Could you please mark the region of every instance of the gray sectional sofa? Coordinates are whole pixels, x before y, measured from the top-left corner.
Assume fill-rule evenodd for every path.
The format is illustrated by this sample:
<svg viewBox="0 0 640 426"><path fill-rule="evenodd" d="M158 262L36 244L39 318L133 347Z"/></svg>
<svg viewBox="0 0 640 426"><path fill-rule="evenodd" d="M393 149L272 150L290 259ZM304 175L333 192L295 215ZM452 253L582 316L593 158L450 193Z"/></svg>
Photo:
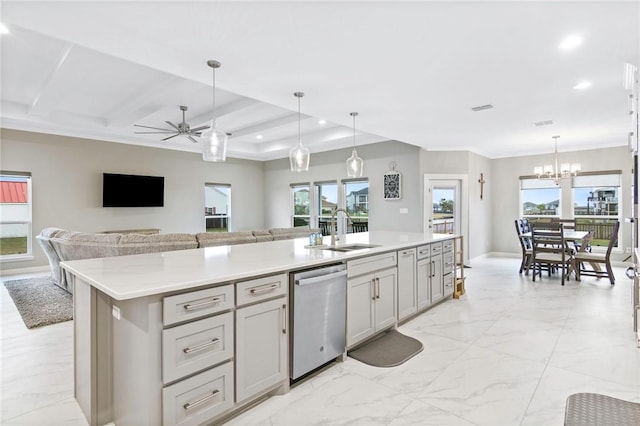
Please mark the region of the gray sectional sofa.
<svg viewBox="0 0 640 426"><path fill-rule="evenodd" d="M63 261L148 253L200 248L216 246L251 243L305 237L311 232L319 232L319 229L312 229L306 226L292 228L275 228L264 230L237 232L188 234L184 233L153 234L115 233L88 233L72 231L52 227L43 229L40 234L36 237L49 262L54 283L73 294L71 281L58 264Z"/></svg>

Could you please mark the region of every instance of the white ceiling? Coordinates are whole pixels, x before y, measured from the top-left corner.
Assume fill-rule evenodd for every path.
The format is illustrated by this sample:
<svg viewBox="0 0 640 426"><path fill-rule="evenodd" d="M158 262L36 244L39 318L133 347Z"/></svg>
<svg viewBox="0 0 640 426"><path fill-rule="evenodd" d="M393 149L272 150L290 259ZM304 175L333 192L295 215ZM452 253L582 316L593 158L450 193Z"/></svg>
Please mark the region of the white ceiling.
<svg viewBox="0 0 640 426"><path fill-rule="evenodd" d="M216 73L218 126L231 134L228 156L264 160L286 157L297 139L298 125L296 91L306 92L302 102L301 140L314 152L351 146L353 138L351 111L357 111L357 145L393 139L433 150L468 150L493 158L553 152L553 135L560 135L559 151L626 145L631 125L623 82L624 62L640 63L640 3L636 1L504 2L364 1L349 2L139 1L1 1L1 19L11 32L1 36L1 127L198 152L199 146L182 137L160 142L163 135L137 135L135 124L166 128L165 119L177 124L182 118L179 105L189 106L185 116L192 128L207 123L212 113L212 72L205 62L213 58L223 63ZM574 33L584 38L582 44L569 52L557 48L563 38ZM581 79L593 82L586 90L572 89ZM472 107L491 103L495 108L473 113ZM552 126L535 127L534 122L553 120Z"/></svg>

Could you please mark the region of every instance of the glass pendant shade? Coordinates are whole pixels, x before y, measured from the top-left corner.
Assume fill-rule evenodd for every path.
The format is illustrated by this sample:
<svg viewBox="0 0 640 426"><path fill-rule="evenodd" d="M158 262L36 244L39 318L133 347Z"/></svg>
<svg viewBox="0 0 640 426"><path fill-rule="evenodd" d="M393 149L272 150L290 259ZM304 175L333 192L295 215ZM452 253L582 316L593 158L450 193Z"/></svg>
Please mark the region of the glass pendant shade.
<svg viewBox="0 0 640 426"><path fill-rule="evenodd" d="M364 163L363 159L358 156L355 146L356 134L355 120L358 115L357 112L351 112L350 114L353 118L353 148L351 156L346 160L347 174L349 178L360 177L363 175L363 167Z"/></svg>
<svg viewBox="0 0 640 426"><path fill-rule="evenodd" d="M346 160L347 174L349 178L358 177L362 177L363 173L363 166L364 162L363 159L358 156L355 148L354 148L350 157Z"/></svg>
<svg viewBox="0 0 640 426"><path fill-rule="evenodd" d="M202 156L204 161L218 162L222 162L226 161L228 134L219 128L216 121L215 110L216 105L215 98L215 92L216 88L215 79L215 70L221 67L221 63L215 60L207 60L207 65L212 68L213 79L212 80L213 85L212 94L213 117L210 123L209 128L202 133L201 137L203 141L202 150Z"/></svg>
<svg viewBox="0 0 640 426"><path fill-rule="evenodd" d="M309 149L305 148L302 144L301 140L299 138L298 143L295 147L291 149L289 153L290 165L291 171L296 172L301 172L308 171L309 166L310 154Z"/></svg>
<svg viewBox="0 0 640 426"><path fill-rule="evenodd" d="M202 155L204 161L218 162L222 162L226 161L226 156L228 135L217 127L216 121L214 118L210 124L210 128L202 133L203 146Z"/></svg>
<svg viewBox="0 0 640 426"><path fill-rule="evenodd" d="M301 134L301 127L300 100L305 94L301 92L295 92L294 96L298 98L298 144L289 151L290 169L293 172L305 172L309 170L310 155L310 151L302 145Z"/></svg>

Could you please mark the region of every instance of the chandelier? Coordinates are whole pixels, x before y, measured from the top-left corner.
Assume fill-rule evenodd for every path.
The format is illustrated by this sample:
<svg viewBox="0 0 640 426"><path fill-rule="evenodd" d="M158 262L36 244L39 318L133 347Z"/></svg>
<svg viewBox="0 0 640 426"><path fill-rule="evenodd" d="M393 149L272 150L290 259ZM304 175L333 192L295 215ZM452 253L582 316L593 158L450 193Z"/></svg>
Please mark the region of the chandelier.
<svg viewBox="0 0 640 426"><path fill-rule="evenodd" d="M556 185L559 185L559 180L575 176L581 171L581 167L580 163L561 163L559 168L557 145L557 139L561 136L553 136L555 145L554 152L554 161L555 165L534 166L534 174L537 175L538 179L552 179Z"/></svg>

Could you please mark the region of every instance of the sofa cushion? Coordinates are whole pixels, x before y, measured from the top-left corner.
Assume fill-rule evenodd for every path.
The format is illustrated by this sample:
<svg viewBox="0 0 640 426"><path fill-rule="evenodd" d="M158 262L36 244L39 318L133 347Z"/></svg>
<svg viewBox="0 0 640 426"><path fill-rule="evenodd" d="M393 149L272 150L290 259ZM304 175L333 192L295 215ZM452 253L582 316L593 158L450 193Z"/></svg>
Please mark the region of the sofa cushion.
<svg viewBox="0 0 640 426"><path fill-rule="evenodd" d="M268 230L273 236L273 240L279 240L299 238L308 237L311 232L320 232L312 229L308 226L291 227L287 228L272 228Z"/></svg>
<svg viewBox="0 0 640 426"><path fill-rule="evenodd" d="M121 238L121 234L105 234L93 233L71 232L67 232L62 235L59 234L50 240L54 248L59 255L62 261L97 258L114 256L118 256L117 245Z"/></svg>
<svg viewBox="0 0 640 426"><path fill-rule="evenodd" d="M269 232L270 231L266 229L264 230L256 230L252 231L253 236L257 237L256 238L257 242L272 241L274 240L273 235Z"/></svg>
<svg viewBox="0 0 640 426"><path fill-rule="evenodd" d="M247 231L248 232L226 232L200 233L196 234L199 248L225 245L229 245L249 243L253 243L257 241L256 237L251 232Z"/></svg>
<svg viewBox="0 0 640 426"><path fill-rule="evenodd" d="M170 233L168 234L123 234L120 239L118 246L119 255L124 255L150 253L179 250L198 248L198 242L194 234L178 233Z"/></svg>

